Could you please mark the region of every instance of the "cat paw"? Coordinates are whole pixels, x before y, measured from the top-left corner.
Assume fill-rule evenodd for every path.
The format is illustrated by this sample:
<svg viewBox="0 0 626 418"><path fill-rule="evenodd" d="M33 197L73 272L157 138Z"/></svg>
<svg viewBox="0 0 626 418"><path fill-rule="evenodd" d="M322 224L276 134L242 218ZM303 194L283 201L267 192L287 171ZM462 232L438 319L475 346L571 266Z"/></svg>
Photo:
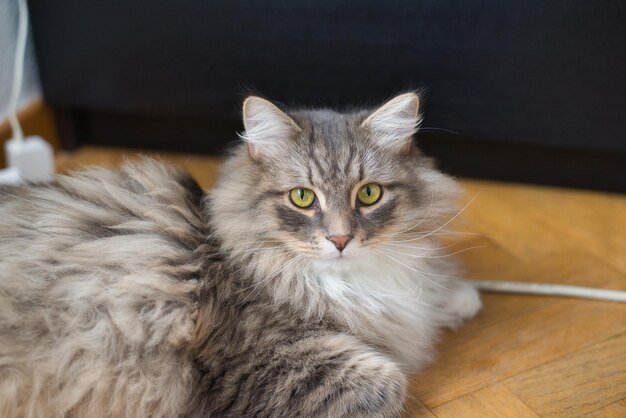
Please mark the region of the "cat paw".
<svg viewBox="0 0 626 418"><path fill-rule="evenodd" d="M309 362L313 356L315 361L297 369L299 377L298 382L292 389L292 398L287 401L287 405L298 405L298 416L316 417L369 418L394 417L399 416L403 406L406 390L406 377L400 366L382 354L362 345L360 341L348 336L328 337L314 347L320 351L315 354L311 353L312 347L308 348Z"/></svg>
<svg viewBox="0 0 626 418"><path fill-rule="evenodd" d="M457 281L451 291L451 293L444 307L445 315L447 316L445 326L453 330L459 327L466 320L474 317L482 308L482 304L478 290L470 283L462 281Z"/></svg>
<svg viewBox="0 0 626 418"><path fill-rule="evenodd" d="M354 371L346 373L345 380L341 386L340 393L336 395L331 408L325 411L322 415L326 416L371 418L378 417L398 417L404 404L406 385L406 377L397 365L389 361L373 357L364 362L360 361L358 366L354 365Z"/></svg>

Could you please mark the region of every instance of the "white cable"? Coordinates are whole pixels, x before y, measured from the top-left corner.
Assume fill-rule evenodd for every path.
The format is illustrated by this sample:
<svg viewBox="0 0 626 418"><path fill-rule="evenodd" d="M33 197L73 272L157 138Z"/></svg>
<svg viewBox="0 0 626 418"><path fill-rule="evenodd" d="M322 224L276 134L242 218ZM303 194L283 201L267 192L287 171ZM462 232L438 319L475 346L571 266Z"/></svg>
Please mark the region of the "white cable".
<svg viewBox="0 0 626 418"><path fill-rule="evenodd" d="M22 86L23 76L24 61L28 28L28 9L26 4L26 0L18 0L18 28L14 64L13 81L9 103L8 112L8 116L14 139L20 142L23 140L23 132L17 114L17 108Z"/></svg>
<svg viewBox="0 0 626 418"><path fill-rule="evenodd" d="M621 302L626 303L626 291L613 290L583 287L575 286L552 284L487 280L471 280L479 290L487 292L504 293L512 293L533 294L554 296L571 297Z"/></svg>
<svg viewBox="0 0 626 418"><path fill-rule="evenodd" d="M24 63L29 21L26 0L18 0L18 22L14 64L13 83L8 105L8 116L12 131L12 138L4 144L8 168L0 171L0 184L9 184L18 185L24 183L42 183L52 181L54 174L54 152L50 144L40 137L35 135L25 138L18 118L17 109L22 87L24 70Z"/></svg>

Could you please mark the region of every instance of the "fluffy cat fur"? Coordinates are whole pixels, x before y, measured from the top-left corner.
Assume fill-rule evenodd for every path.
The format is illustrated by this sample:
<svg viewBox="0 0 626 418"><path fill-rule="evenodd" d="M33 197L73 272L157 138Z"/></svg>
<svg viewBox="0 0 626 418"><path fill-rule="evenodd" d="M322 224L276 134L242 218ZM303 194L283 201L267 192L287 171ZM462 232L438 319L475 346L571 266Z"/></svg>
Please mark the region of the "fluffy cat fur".
<svg viewBox="0 0 626 418"><path fill-rule="evenodd" d="M127 163L117 171L97 167L57 178L52 184L0 189L0 417L269 417L273 416L392 417L402 410L407 376L431 360L438 328L455 327L480 309L479 295L471 285L452 277L456 271L436 237L454 213L458 187L412 144L419 121L419 98L412 93L398 96L376 110L345 113L323 110L284 112L263 98L251 97L244 102L244 142L230 154L216 187L206 195L188 175L151 160ZM355 204L356 189L369 181L383 185L381 201L368 207ZM305 186L318 195L312 209L298 209L289 200L288 191ZM354 236L342 253L326 237L339 234Z"/></svg>

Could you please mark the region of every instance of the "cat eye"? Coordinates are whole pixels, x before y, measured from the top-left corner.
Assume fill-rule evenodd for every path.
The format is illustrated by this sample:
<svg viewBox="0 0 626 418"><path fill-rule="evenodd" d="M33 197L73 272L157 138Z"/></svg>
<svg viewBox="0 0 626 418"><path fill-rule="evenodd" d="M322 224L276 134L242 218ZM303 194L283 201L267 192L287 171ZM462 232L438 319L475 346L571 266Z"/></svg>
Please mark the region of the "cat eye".
<svg viewBox="0 0 626 418"><path fill-rule="evenodd" d="M289 192L290 199L295 206L302 208L308 208L314 203L315 199L315 194L312 190L305 188L294 188Z"/></svg>
<svg viewBox="0 0 626 418"><path fill-rule="evenodd" d="M380 185L376 183L370 183L360 188L357 193L357 197L360 203L367 206L375 204L380 198L382 194L382 189Z"/></svg>

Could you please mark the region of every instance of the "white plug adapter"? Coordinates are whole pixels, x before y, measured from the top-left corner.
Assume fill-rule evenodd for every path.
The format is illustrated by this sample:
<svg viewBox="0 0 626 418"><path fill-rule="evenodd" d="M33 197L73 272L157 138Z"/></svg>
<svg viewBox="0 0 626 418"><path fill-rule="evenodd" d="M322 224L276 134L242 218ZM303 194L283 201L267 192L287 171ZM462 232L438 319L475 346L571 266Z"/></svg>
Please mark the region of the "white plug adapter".
<svg viewBox="0 0 626 418"><path fill-rule="evenodd" d="M32 183L37 183L48 182L52 180L54 175L54 163L53 150L51 146L39 136L30 136L22 140L11 139L5 143L5 151L8 168L0 171L0 183L9 184Z"/></svg>

